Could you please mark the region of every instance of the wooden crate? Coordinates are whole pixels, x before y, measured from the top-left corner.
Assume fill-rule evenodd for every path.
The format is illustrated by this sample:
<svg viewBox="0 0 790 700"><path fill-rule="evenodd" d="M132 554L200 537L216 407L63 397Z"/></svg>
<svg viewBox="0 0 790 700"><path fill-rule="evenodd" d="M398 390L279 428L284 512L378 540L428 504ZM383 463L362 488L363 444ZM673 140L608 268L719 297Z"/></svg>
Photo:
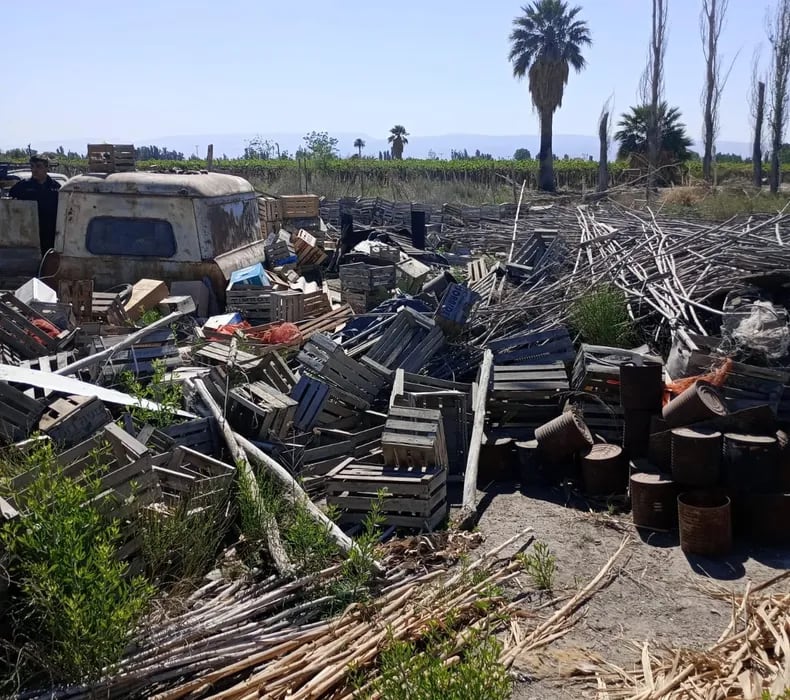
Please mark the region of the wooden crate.
<svg viewBox="0 0 790 700"><path fill-rule="evenodd" d="M19 366L43 372L53 372L64 368L75 361L75 353L63 351L51 356L44 355L38 358L19 362ZM26 389L24 393L32 398L40 398L49 396L53 391L44 388L32 387L30 389Z"/></svg>
<svg viewBox="0 0 790 700"><path fill-rule="evenodd" d="M33 323L45 320L28 306L9 293L1 293L0 298L0 342L13 350L21 357L25 359L33 359L56 352L69 337L68 333L60 332L57 337L52 337Z"/></svg>
<svg viewBox="0 0 790 700"><path fill-rule="evenodd" d="M473 307L480 299L480 295L466 286L452 283L446 288L434 317L437 324L441 326L448 334L454 335L460 332L463 328L471 314Z"/></svg>
<svg viewBox="0 0 790 700"><path fill-rule="evenodd" d="M87 173L105 173L126 172L135 171L135 146L130 144L87 144Z"/></svg>
<svg viewBox="0 0 790 700"><path fill-rule="evenodd" d="M222 444L216 419L212 417L199 418L175 424L162 428L161 432L171 440L173 445L181 446L203 455L215 455L219 453Z"/></svg>
<svg viewBox="0 0 790 700"><path fill-rule="evenodd" d="M382 437L382 448L385 464L397 466L435 466L447 468L448 462L441 412L435 409L427 409L395 406L391 405Z"/></svg>
<svg viewBox="0 0 790 700"><path fill-rule="evenodd" d="M203 502L210 503L226 497L235 476L235 467L189 448L181 446L175 449L167 462L153 467L153 471L158 478L165 505L172 504L183 497L189 497L191 505L198 507Z"/></svg>
<svg viewBox="0 0 790 700"><path fill-rule="evenodd" d="M407 307L399 311L383 333L362 359L362 362L376 371L389 377L395 369L401 368L409 372L417 372L444 346L444 334L434 321Z"/></svg>
<svg viewBox="0 0 790 700"><path fill-rule="evenodd" d="M324 381L302 374L290 395L298 404L294 420L295 427L302 431L309 431L319 426L348 429L358 424L360 411L366 410L369 404L354 395L340 390Z"/></svg>
<svg viewBox="0 0 790 700"><path fill-rule="evenodd" d="M497 366L512 364L524 365L531 364L542 365L559 362L568 364L574 362L576 355L571 338L566 328L559 326L558 327L538 332L526 330L515 335L489 342L487 347L494 353L494 361Z"/></svg>
<svg viewBox="0 0 790 700"><path fill-rule="evenodd" d="M332 306L327 294L323 291L317 291L303 294L304 316L305 319L309 319L319 317L332 311Z"/></svg>
<svg viewBox="0 0 790 700"><path fill-rule="evenodd" d="M172 369L183 364L173 331L169 328L161 328L148 332L132 347L117 351L100 366L93 369L97 376L106 383L114 381L124 372L130 372L139 377L152 376L155 370L155 363L162 363L166 369ZM95 338L93 344L93 352L98 353L110 348L127 338L127 334L114 336L107 335Z"/></svg>
<svg viewBox="0 0 790 700"><path fill-rule="evenodd" d="M327 257L326 253L318 246L318 242L315 236L302 229L298 233L293 236L292 240L295 252L298 258L298 265L301 267L315 266L323 264Z"/></svg>
<svg viewBox="0 0 790 700"><path fill-rule="evenodd" d="M258 370L262 379L266 381L270 386L285 394L290 394L297 380L293 372L288 366L281 355L277 351L272 351L260 358Z"/></svg>
<svg viewBox="0 0 790 700"><path fill-rule="evenodd" d="M27 438L36 426L45 408L43 403L28 396L20 390L4 382L0 382L0 441L11 443Z"/></svg>
<svg viewBox="0 0 790 700"><path fill-rule="evenodd" d="M226 311L240 313L251 323L255 324L270 323L273 319L273 310L272 295L275 291L270 287L262 287L250 285L246 285L237 289L227 290L226 295Z"/></svg>
<svg viewBox="0 0 790 700"><path fill-rule="evenodd" d="M319 208L320 210L319 197L316 195L279 195L279 200L283 219L315 218L320 215Z"/></svg>
<svg viewBox="0 0 790 700"><path fill-rule="evenodd" d="M290 290L282 291L272 292L270 299L271 300L272 322L282 322L295 323L304 319L304 296L301 291Z"/></svg>
<svg viewBox="0 0 790 700"><path fill-rule="evenodd" d="M426 278L430 271L430 267L414 259L410 258L397 264L397 285L400 290L413 296L419 295L421 291Z"/></svg>
<svg viewBox="0 0 790 700"><path fill-rule="evenodd" d="M345 303L352 309L355 314L364 314L390 298L390 294L388 290L384 289L379 289L371 291L359 291L347 289L343 289L341 295L341 300Z"/></svg>
<svg viewBox="0 0 790 700"><path fill-rule="evenodd" d="M448 459L449 474L462 475L465 470L469 446L472 398L472 385L454 382L408 373L399 368L396 372L389 406L435 409L441 412Z"/></svg>
<svg viewBox="0 0 790 700"><path fill-rule="evenodd" d="M298 361L314 374L329 384L348 394L351 400L362 410L366 410L377 398L386 382L382 377L362 364L347 356L341 347L324 334L319 333L312 336L297 357Z"/></svg>
<svg viewBox="0 0 790 700"><path fill-rule="evenodd" d="M119 294L100 292L93 292L91 300L91 320L100 323L105 323L112 326L126 326L131 324L131 321L122 302Z"/></svg>
<svg viewBox="0 0 790 700"><path fill-rule="evenodd" d="M340 523L358 523L364 521L373 503L377 500L379 491L384 490L387 494L382 503L382 513L386 525L398 527L434 530L447 516L446 470L438 467L395 467L386 465L359 463L350 458L334 468L326 478L327 503L341 508Z"/></svg>
<svg viewBox="0 0 790 700"><path fill-rule="evenodd" d="M372 265L365 263L351 263L339 266L339 275L343 289L358 291L370 291L378 289L384 289L389 290L395 287L396 281L396 267L392 265Z"/></svg>
<svg viewBox="0 0 790 700"><path fill-rule="evenodd" d="M112 416L102 402L97 397L67 396L55 400L45 410L39 421L38 427L41 432L45 434L57 445L63 448L68 448L88 439L112 420Z"/></svg>
<svg viewBox="0 0 790 700"><path fill-rule="evenodd" d="M271 437L280 438L285 438L292 428L296 414L297 402L279 391L263 382L254 382L231 389L228 396L241 407L246 410L242 412L243 425L239 425L240 432L248 433L263 439Z"/></svg>

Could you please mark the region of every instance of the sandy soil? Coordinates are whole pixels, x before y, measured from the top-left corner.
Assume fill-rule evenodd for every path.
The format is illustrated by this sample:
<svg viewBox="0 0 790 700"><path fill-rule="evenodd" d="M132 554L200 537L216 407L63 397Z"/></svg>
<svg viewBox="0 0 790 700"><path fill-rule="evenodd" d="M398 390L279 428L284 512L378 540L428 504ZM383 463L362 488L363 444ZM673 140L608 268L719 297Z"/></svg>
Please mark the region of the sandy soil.
<svg viewBox="0 0 790 700"><path fill-rule="evenodd" d="M519 659L514 669L518 676L513 697L520 699L597 698L595 677L590 674L588 651L629 670L639 660L641 644L682 646L702 649L716 640L729 621L730 606L707 595L699 586L712 583L742 592L748 579L760 583L790 567L790 550L748 548L744 542L737 542L735 552L725 560L717 561L685 557L678 545L676 535L640 536L627 513L616 516L588 511L584 502L566 503L566 495L559 489L544 489L523 495L515 484L494 484L478 496L482 499L479 529L485 537L484 548L489 549L530 525L537 539L547 543L556 556L558 570L554 592L559 595L574 592L597 573L627 535L631 541L620 561L619 574L612 584L597 594L591 601L581 622L564 638L555 643L544 652Z"/></svg>

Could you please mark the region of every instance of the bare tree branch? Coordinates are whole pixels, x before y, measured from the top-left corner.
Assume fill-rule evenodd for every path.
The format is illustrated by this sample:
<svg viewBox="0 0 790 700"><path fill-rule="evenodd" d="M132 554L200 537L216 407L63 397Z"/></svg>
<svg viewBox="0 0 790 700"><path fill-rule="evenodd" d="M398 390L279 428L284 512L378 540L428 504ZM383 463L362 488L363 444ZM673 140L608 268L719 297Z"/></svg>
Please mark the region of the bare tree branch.
<svg viewBox="0 0 790 700"><path fill-rule="evenodd" d="M771 65L769 83L769 122L771 142L771 169L769 183L772 194L778 192L781 179L780 162L780 152L788 120L788 109L790 105L790 94L788 90L788 77L790 77L790 0L778 0L773 22L766 28L771 48Z"/></svg>
<svg viewBox="0 0 790 700"><path fill-rule="evenodd" d="M647 130L648 152L648 172L646 196L649 202L651 192L655 185L655 172L657 168L660 146L659 108L663 97L664 85L664 60L667 42L667 17L669 0L652 0L652 14L651 37L649 46L647 67L642 80L641 89L644 103L649 105Z"/></svg>

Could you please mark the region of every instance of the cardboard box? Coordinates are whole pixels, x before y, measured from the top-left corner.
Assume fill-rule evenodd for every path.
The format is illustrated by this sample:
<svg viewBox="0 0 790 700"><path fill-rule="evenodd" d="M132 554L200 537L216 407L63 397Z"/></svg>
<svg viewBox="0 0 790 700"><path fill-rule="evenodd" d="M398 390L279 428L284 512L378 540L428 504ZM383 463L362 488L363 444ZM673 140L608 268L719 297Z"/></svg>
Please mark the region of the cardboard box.
<svg viewBox="0 0 790 700"><path fill-rule="evenodd" d="M152 308L156 308L161 301L170 295L167 285L162 280L142 279L133 286L131 297L125 306L125 309L130 319L134 321L139 319L145 311Z"/></svg>

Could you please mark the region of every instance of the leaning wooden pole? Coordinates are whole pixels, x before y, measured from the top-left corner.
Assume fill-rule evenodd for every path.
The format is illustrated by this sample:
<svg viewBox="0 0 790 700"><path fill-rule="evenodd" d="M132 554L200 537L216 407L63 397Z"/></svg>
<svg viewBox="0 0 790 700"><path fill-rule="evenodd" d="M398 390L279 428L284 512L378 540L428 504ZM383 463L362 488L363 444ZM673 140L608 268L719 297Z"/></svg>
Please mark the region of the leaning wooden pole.
<svg viewBox="0 0 790 700"><path fill-rule="evenodd" d="M512 263L513 254L517 236L518 224L522 202L527 180L523 180L516 212L512 237L510 250L508 257L508 263Z"/></svg>
<svg viewBox="0 0 790 700"><path fill-rule="evenodd" d="M267 546L278 572L284 576L294 574L294 568L290 561L283 545L277 523L273 515L269 512L261 498L256 477L251 465L244 451L239 444L234 433L225 419L220 408L206 387L202 379L197 378L190 381L203 401L209 409L221 428L225 441L238 469L242 487L246 489L249 496L255 503L261 516L263 528L266 536Z"/></svg>
<svg viewBox="0 0 790 700"><path fill-rule="evenodd" d="M470 527L477 521L477 479L479 458L484 428L488 391L493 365L493 354L491 350L486 350L483 359L473 408L474 420L464 478L462 509L459 521L459 527Z"/></svg>

